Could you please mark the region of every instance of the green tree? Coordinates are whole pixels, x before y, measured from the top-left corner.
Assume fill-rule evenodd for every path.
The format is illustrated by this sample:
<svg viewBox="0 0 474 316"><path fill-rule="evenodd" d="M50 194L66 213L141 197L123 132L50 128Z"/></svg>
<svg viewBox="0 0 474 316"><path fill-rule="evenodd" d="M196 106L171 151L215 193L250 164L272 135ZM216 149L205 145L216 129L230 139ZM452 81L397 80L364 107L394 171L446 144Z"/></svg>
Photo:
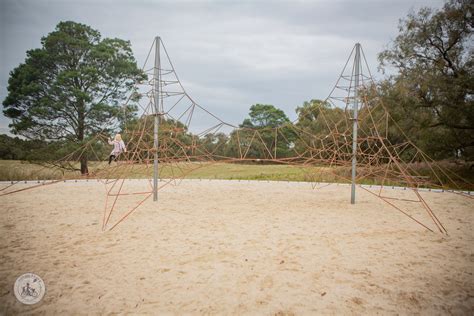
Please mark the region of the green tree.
<svg viewBox="0 0 474 316"><path fill-rule="evenodd" d="M297 128L298 127L315 136L325 136L333 131L330 129L336 127L344 117L344 113L343 110L336 107L332 107L329 102L316 99L309 102L305 101L302 106L299 106L295 109L298 116Z"/></svg>
<svg viewBox="0 0 474 316"><path fill-rule="evenodd" d="M162 116L159 117L158 148L159 159L165 161L179 161L183 159L187 159L186 156L192 156L202 154L201 152L196 153L196 149L199 138L188 131L187 126L180 121ZM139 162L143 162L153 158L154 138L154 115L146 115L138 119L128 122L127 127L122 135L127 141L127 146L129 158Z"/></svg>
<svg viewBox="0 0 474 316"><path fill-rule="evenodd" d="M86 25L68 21L59 23L54 31L41 39L41 48L27 51L26 60L11 72L8 84L8 95L3 102L4 114L13 121L10 125L12 133L21 135L31 139L39 139L48 141L65 140L82 145L89 137L103 130L110 131L118 127L125 117L133 116L136 109L132 104L124 114L120 106L135 83L145 78L144 73L137 67L129 41L107 38L102 39L99 32ZM87 154L80 157L82 175L87 173Z"/></svg>
<svg viewBox="0 0 474 316"><path fill-rule="evenodd" d="M334 137L327 137L337 130L344 131L347 123L344 119L344 111L341 109L336 107L332 107L330 103L316 99L317 100L305 101L302 106L296 107L296 112L298 116L298 120L295 126L299 136L295 143L295 147L298 152L313 157L316 153L319 158L325 159L330 156L330 152L326 152L322 149L326 143L335 141Z"/></svg>
<svg viewBox="0 0 474 316"><path fill-rule="evenodd" d="M257 128L268 127L277 127L285 123L289 122L289 120L285 113L280 109L277 108L272 105L260 104L255 104L250 107L249 116L250 118L244 120L240 127L253 127Z"/></svg>
<svg viewBox="0 0 474 316"><path fill-rule="evenodd" d="M396 68L399 72L389 78L389 83L385 83L382 88L385 102L403 129L409 129L411 124L415 124L415 142L433 155L432 145L437 149L435 153L440 158L454 155L472 159L474 155L474 80L473 76L474 58L472 31L474 26L473 9L473 2L468 0L451 0L446 3L442 9L438 10L424 8L400 21L399 34L388 49L379 54L379 59L383 68L388 65ZM403 108L399 108L398 104L403 104Z"/></svg>
<svg viewBox="0 0 474 316"><path fill-rule="evenodd" d="M398 144L406 142L407 138L428 154L433 158L438 160L454 156L457 146L452 145L458 144L457 135L453 130L446 126L437 125L437 118L434 112L428 107L422 105L423 101L408 90L404 82L387 80L379 83L376 91L374 97L381 97L384 107L386 108L394 122L389 121L387 135L391 144ZM412 160L412 155L417 153L412 149L408 149L403 152L403 157L407 160ZM467 159L469 156L469 148L465 148L463 154Z"/></svg>
<svg viewBox="0 0 474 316"><path fill-rule="evenodd" d="M27 158L28 152L27 148L31 146L31 142L15 137L14 138L4 134L0 134L0 159L6 159L23 160Z"/></svg>
<svg viewBox="0 0 474 316"><path fill-rule="evenodd" d="M216 133L218 134L209 133L204 136L200 139L200 143L203 148L201 152L202 155L206 155L213 156L213 158L222 159L225 154L225 149L228 142L229 138L225 133Z"/></svg>
<svg viewBox="0 0 474 316"><path fill-rule="evenodd" d="M293 125L283 111L271 105L259 104L250 106L249 117L244 120L239 129L232 132L226 150L226 155L239 158L241 154L249 158L267 159L287 157L292 149L295 136Z"/></svg>

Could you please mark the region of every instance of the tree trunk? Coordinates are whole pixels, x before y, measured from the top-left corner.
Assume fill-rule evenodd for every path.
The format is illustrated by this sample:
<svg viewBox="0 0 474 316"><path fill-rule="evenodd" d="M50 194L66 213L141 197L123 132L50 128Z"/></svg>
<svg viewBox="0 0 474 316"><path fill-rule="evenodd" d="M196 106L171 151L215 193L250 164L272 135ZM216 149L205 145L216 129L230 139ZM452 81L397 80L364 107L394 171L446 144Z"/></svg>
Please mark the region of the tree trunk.
<svg viewBox="0 0 474 316"><path fill-rule="evenodd" d="M87 175L89 174L88 169L88 162L87 155L86 157L85 155L80 158L80 164L81 174L83 175Z"/></svg>
<svg viewBox="0 0 474 316"><path fill-rule="evenodd" d="M82 143L84 139L85 129L85 107L84 102L85 101L81 100L78 103L78 140ZM81 158L80 156L80 163L81 175L88 175L88 167L87 150L83 150Z"/></svg>

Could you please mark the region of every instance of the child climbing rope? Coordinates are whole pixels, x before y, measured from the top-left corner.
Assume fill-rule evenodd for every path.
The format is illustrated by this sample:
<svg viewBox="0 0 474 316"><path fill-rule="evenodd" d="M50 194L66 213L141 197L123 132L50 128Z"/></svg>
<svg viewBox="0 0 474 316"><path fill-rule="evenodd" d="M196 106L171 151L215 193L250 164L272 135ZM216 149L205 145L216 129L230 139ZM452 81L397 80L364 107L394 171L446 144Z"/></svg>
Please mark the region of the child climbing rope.
<svg viewBox="0 0 474 316"><path fill-rule="evenodd" d="M113 159L115 162L117 158L122 152L127 152L127 150L123 141L120 134L116 134L114 140L109 139L108 137L108 142L109 144L115 146L110 154L108 164L110 165Z"/></svg>

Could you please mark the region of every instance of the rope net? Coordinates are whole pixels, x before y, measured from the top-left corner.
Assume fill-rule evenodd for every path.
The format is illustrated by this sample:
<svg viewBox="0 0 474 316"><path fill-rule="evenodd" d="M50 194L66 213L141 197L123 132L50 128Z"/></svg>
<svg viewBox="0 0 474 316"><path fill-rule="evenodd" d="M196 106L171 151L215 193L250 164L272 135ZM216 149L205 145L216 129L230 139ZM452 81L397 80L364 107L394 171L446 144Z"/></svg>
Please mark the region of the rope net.
<svg viewBox="0 0 474 316"><path fill-rule="evenodd" d="M298 109L298 119L292 122L283 122L276 126L237 126L227 122L193 100L183 87L162 41L158 38L153 44L143 67L148 79L136 84L123 108L124 114L137 106L142 114L123 126L122 136L127 144L127 152L119 155L116 163L109 165L101 147L107 144L108 132L97 133L81 146L59 160L50 162L45 168L61 170L61 179L32 185L19 185L22 181L15 181L0 188L0 196L6 195L78 178L78 173L66 170L77 170L78 161L88 161L88 179L96 179L104 184L106 195L102 224L102 230L114 229L153 195L152 173L155 153L158 154L160 179L158 191L168 185L177 185L180 181L199 169L223 163L258 163L291 165L299 168L313 188L325 187L324 181L349 183L351 179L353 111L352 106L356 98L358 102L357 170L356 181L358 188L378 198L429 231L438 231L446 235L446 229L419 192L419 188L448 189L460 189L450 192L472 198L460 188L473 186L458 175L436 163L416 146L392 118L379 97L363 51L359 71L355 71L355 46L348 58L336 83L327 98L322 102L311 102L309 106ZM405 187L410 194L403 198L398 198L385 188L394 184ZM145 175L148 179L145 185L130 184L124 180ZM159 120L158 147L154 146L154 125L155 115ZM429 177L420 173L419 164L427 167L431 173ZM154 47L159 53L153 66L150 57ZM374 184L372 188L361 184ZM394 143L394 131L398 136ZM359 83L356 91L355 80Z"/></svg>

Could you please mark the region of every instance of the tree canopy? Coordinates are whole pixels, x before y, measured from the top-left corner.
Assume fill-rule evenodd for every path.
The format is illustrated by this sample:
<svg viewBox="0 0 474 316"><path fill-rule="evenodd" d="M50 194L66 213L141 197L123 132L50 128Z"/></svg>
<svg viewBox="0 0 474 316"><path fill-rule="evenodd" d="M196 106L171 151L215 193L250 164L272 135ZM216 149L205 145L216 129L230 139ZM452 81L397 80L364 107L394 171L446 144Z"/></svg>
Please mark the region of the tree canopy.
<svg viewBox="0 0 474 316"><path fill-rule="evenodd" d="M84 24L68 21L59 23L54 31L41 39L41 48L29 50L25 61L11 72L8 84L8 94L3 103L5 115L13 120L10 126L13 133L30 139L53 140L66 140L80 143L92 135L103 130L111 131L127 116L132 116L136 108L131 104L124 113L120 105L126 99L127 94L136 82L145 78L144 74L137 66L131 48L131 42L115 38L102 38L99 32ZM87 160L81 160L81 173L87 173Z"/></svg>
<svg viewBox="0 0 474 316"><path fill-rule="evenodd" d="M474 159L474 101L473 97L474 85L474 54L472 32L474 25L472 0L449 0L440 11L424 7L416 13L412 13L400 21L399 34L390 47L379 55L382 67L389 66L394 67L398 72L380 86L384 101L392 114L404 130L413 130L412 139L430 154L442 158L454 155Z"/></svg>
<svg viewBox="0 0 474 316"><path fill-rule="evenodd" d="M249 116L250 118L245 119L241 125L241 127L253 127L257 128L272 127L276 127L290 121L286 115L282 110L277 108L272 105L262 104L255 104L250 107Z"/></svg>
<svg viewBox="0 0 474 316"><path fill-rule="evenodd" d="M247 157L258 159L270 159L275 156L280 157L286 157L289 153L290 148L293 146L294 136L293 126L283 110L279 109L272 105L264 104L253 104L249 110L249 118L244 119L240 127L231 133L227 146L225 148L226 156L239 157L245 152Z"/></svg>

